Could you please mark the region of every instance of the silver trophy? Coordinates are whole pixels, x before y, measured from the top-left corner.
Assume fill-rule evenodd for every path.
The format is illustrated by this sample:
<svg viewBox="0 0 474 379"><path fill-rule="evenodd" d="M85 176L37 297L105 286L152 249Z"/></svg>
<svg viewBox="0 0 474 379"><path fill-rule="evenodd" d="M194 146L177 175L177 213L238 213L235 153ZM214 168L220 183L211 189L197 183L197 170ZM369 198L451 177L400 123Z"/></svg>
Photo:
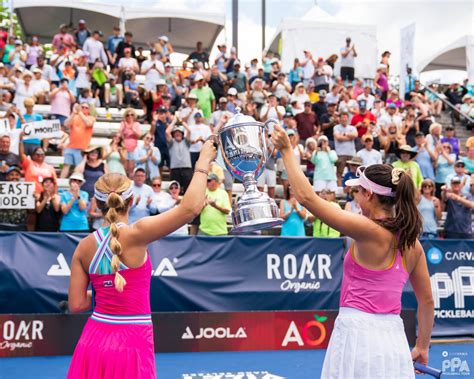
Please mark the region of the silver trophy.
<svg viewBox="0 0 474 379"><path fill-rule="evenodd" d="M279 217L279 209L274 200L266 194L258 190L256 179L262 174L268 155L266 135L270 133L270 126L278 122L271 119L264 123L258 122L252 117L238 112L220 129L218 135L220 148L225 167L237 179L243 183L245 190L243 195L233 204L232 215L233 227L231 231L232 234L246 233L271 227L282 224L284 220Z"/></svg>

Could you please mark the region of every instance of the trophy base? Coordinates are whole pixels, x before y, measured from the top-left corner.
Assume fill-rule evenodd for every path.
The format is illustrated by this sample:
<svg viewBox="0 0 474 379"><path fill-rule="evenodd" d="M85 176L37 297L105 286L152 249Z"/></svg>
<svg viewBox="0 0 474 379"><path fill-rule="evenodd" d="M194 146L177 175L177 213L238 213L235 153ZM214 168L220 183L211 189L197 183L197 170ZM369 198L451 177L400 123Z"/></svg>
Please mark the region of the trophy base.
<svg viewBox="0 0 474 379"><path fill-rule="evenodd" d="M283 223L285 221L279 217L279 209L274 200L269 197L266 193L258 192L256 193L248 194L244 194L240 200L234 205L232 213L233 227L230 232L232 234L237 234L248 233L277 226Z"/></svg>

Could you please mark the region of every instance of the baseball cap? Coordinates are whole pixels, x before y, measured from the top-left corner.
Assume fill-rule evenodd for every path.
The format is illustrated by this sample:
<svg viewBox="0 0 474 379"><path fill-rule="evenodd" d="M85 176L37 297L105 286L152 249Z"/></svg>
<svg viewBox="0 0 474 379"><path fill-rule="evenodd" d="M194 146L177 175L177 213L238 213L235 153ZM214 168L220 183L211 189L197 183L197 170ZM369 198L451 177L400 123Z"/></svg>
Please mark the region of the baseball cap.
<svg viewBox="0 0 474 379"><path fill-rule="evenodd" d="M284 117L293 117L293 114L290 112L286 112L284 115Z"/></svg>
<svg viewBox="0 0 474 379"><path fill-rule="evenodd" d="M325 140L325 141L329 141L327 136L326 135L322 135L318 137L317 141L319 142Z"/></svg>
<svg viewBox="0 0 474 379"><path fill-rule="evenodd" d="M214 180L219 181L219 178L217 174L213 172L212 172L208 174L208 178L206 179L210 180Z"/></svg>
<svg viewBox="0 0 474 379"><path fill-rule="evenodd" d="M234 61L234 66L239 65L237 66L241 66L241 64L239 60L238 59Z"/></svg>
<svg viewBox="0 0 474 379"><path fill-rule="evenodd" d="M133 170L133 174L137 173L135 172L141 171L145 173L146 173L145 169L142 167L137 167Z"/></svg>
<svg viewBox="0 0 474 379"><path fill-rule="evenodd" d="M198 98L196 94L194 93L190 93L187 97L187 99L191 99L198 100Z"/></svg>
<svg viewBox="0 0 474 379"><path fill-rule="evenodd" d="M157 113L166 113L168 111L166 107L162 106L157 109Z"/></svg>
<svg viewBox="0 0 474 379"><path fill-rule="evenodd" d="M323 89L324 90L320 90L318 93L320 98L321 97L326 97L327 93L327 91Z"/></svg>
<svg viewBox="0 0 474 379"><path fill-rule="evenodd" d="M194 82L195 80L196 82L202 80L204 80L204 77L201 75L203 74L197 73L194 78Z"/></svg>
<svg viewBox="0 0 474 379"><path fill-rule="evenodd" d="M358 104L360 109L365 109L367 108L367 104L366 100L359 100Z"/></svg>
<svg viewBox="0 0 474 379"><path fill-rule="evenodd" d="M23 43L21 39L16 39L15 41L15 45L22 45Z"/></svg>
<svg viewBox="0 0 474 379"><path fill-rule="evenodd" d="M159 86L162 85L166 85L166 81L164 79L160 79L157 81L157 85Z"/></svg>
<svg viewBox="0 0 474 379"><path fill-rule="evenodd" d="M10 166L6 172L8 174L14 171L18 171L16 172L21 173L21 168L19 166L13 165L14 166Z"/></svg>
<svg viewBox="0 0 474 379"><path fill-rule="evenodd" d="M77 180L83 183L85 182L85 179L82 173L78 172L74 172L69 178L69 180Z"/></svg>
<svg viewBox="0 0 474 379"><path fill-rule="evenodd" d="M196 112L194 115L194 118L202 117L202 114L200 112Z"/></svg>
<svg viewBox="0 0 474 379"><path fill-rule="evenodd" d="M160 40L164 40L162 41L168 42L169 40L167 36L164 35L157 38Z"/></svg>
<svg viewBox="0 0 474 379"><path fill-rule="evenodd" d="M181 125L175 125L172 130L171 133L173 133L177 131L178 131L184 134L185 132L185 128Z"/></svg>
<svg viewBox="0 0 474 379"><path fill-rule="evenodd" d="M236 89L232 87L233 88L229 88L227 92L227 94L233 96L237 96L237 94L238 94Z"/></svg>
<svg viewBox="0 0 474 379"><path fill-rule="evenodd" d="M451 180L451 184L456 183L461 183L461 178L454 176Z"/></svg>
<svg viewBox="0 0 474 379"><path fill-rule="evenodd" d="M226 97L222 97L219 99L219 103L227 103L228 101Z"/></svg>
<svg viewBox="0 0 474 379"><path fill-rule="evenodd" d="M288 136L296 135L296 132L292 129L287 129L286 132Z"/></svg>
<svg viewBox="0 0 474 379"><path fill-rule="evenodd" d="M395 103L391 102L393 103L389 103L387 106L387 108L391 109L395 109L397 108Z"/></svg>
<svg viewBox="0 0 474 379"><path fill-rule="evenodd" d="M86 21L83 19L81 19L81 21L80 19L78 23L81 24L86 24Z"/></svg>
<svg viewBox="0 0 474 379"><path fill-rule="evenodd" d="M464 168L465 166L465 162L463 160L459 159L455 162L455 166L462 165Z"/></svg>
<svg viewBox="0 0 474 379"><path fill-rule="evenodd" d="M151 50L150 48L150 55L153 55L157 54L157 53L156 49L152 48Z"/></svg>
<svg viewBox="0 0 474 379"><path fill-rule="evenodd" d="M415 137L425 136L424 135L424 133L420 131L418 131L417 133L416 131Z"/></svg>

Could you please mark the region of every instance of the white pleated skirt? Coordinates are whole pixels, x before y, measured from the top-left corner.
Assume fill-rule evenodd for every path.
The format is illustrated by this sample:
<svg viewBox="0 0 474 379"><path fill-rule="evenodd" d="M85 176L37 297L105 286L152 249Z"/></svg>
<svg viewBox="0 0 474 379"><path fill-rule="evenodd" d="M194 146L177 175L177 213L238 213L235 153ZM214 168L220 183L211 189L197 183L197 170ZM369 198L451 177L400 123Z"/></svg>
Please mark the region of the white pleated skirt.
<svg viewBox="0 0 474 379"><path fill-rule="evenodd" d="M399 315L391 314L371 314L353 308L341 307L330 339L323 366L321 379L400 379L415 378L413 365L407 339L404 330L403 322Z"/></svg>

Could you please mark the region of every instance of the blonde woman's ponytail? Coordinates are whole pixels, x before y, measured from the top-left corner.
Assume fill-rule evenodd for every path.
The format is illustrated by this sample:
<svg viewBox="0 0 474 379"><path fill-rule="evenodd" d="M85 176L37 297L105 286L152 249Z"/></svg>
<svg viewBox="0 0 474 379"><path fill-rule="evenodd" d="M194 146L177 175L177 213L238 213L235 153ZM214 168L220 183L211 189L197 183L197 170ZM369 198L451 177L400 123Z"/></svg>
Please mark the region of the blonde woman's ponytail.
<svg viewBox="0 0 474 379"><path fill-rule="evenodd" d="M121 263L120 256L122 253L122 247L118 239L119 237L119 229L116 222L118 214L117 210L124 209L125 204L121 196L114 192L111 192L108 196L106 204L108 210L105 215L105 219L110 225L110 232L111 236L110 241L110 249L113 254L111 262L111 266L115 276L114 284L117 291L122 292L125 285L126 285L126 281L123 276L119 272L119 268Z"/></svg>

